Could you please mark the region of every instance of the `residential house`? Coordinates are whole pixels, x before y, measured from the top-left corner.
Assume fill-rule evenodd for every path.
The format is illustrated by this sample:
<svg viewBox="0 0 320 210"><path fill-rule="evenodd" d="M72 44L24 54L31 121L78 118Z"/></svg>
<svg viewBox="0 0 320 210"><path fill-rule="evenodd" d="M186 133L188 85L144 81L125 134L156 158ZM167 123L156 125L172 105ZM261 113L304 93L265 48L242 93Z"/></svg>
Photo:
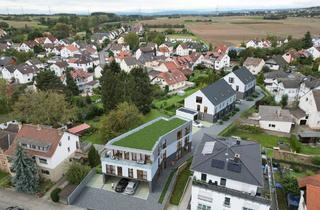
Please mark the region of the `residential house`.
<svg viewBox="0 0 320 210"><path fill-rule="evenodd" d="M293 123L293 119L289 110L283 109L279 106L264 106L260 105L259 108L259 114L258 112L259 118L258 116L259 124L260 128L267 130L285 133L290 133Z"/></svg>
<svg viewBox="0 0 320 210"><path fill-rule="evenodd" d="M214 63L215 69L216 70L221 70L226 67L229 67L230 65L230 58L226 52L225 54L221 54L216 58Z"/></svg>
<svg viewBox="0 0 320 210"><path fill-rule="evenodd" d="M239 99L244 99L251 95L255 90L256 80L254 75L245 67L242 67L238 69L232 72L231 72L224 77L224 80L236 91L238 100Z"/></svg>
<svg viewBox="0 0 320 210"><path fill-rule="evenodd" d="M251 40L246 43L246 48L269 48L273 45L272 44L269 40Z"/></svg>
<svg viewBox="0 0 320 210"><path fill-rule="evenodd" d="M56 129L44 126L38 125L34 125L24 124L21 128L17 134L15 139L13 143L5 153L7 157L9 163L8 168L11 173L14 173L11 168L16 149L18 145L22 147L30 157L34 159L38 167L39 167L40 175L45 178L49 179L54 182L58 181L66 172L66 168L74 154L79 148L79 137L70 133L64 131L60 129Z"/></svg>
<svg viewBox="0 0 320 210"><path fill-rule="evenodd" d="M320 37L316 37L312 39L313 45L313 46L318 47L320 46Z"/></svg>
<svg viewBox="0 0 320 210"><path fill-rule="evenodd" d="M168 91L172 91L180 89L185 87L186 85L187 78L186 77L180 70L173 70L171 71L167 71L163 72L153 71L150 72L149 75L151 82L151 84L155 84L159 85L162 89L164 89L168 88Z"/></svg>
<svg viewBox="0 0 320 210"><path fill-rule="evenodd" d="M177 161L185 154L191 151L192 139L192 122L183 118L176 117L168 118L161 117L140 126L111 140L105 145L106 153L101 159L102 171L104 176L104 180L108 180L111 177L124 177L131 180L135 180L148 183L150 192L153 191L159 177L173 161Z"/></svg>
<svg viewBox="0 0 320 210"><path fill-rule="evenodd" d="M296 59L300 57L299 53L295 49L291 49L288 51L282 56L285 61L289 64L296 60Z"/></svg>
<svg viewBox="0 0 320 210"><path fill-rule="evenodd" d="M33 58L31 59L30 59L25 62L26 64L31 66L35 66L39 69L43 69L47 66L46 64L41 62L39 59Z"/></svg>
<svg viewBox="0 0 320 210"><path fill-rule="evenodd" d="M198 119L213 122L223 118L227 114L234 109L235 105L236 97L236 93L228 83L224 79L220 79L214 83L200 90L185 98L184 103L184 107L190 109L194 110L198 112Z"/></svg>
<svg viewBox="0 0 320 210"><path fill-rule="evenodd" d="M276 55L274 56L273 56L269 59L265 61L265 66L266 66L271 70L285 70L287 68L288 64L281 55Z"/></svg>
<svg viewBox="0 0 320 210"><path fill-rule="evenodd" d="M305 112L305 116L304 119L301 119L300 124L304 124L308 125L311 129L320 129L320 90L318 89L313 89L306 94L300 98L299 103L299 108Z"/></svg>
<svg viewBox="0 0 320 210"><path fill-rule="evenodd" d="M99 78L101 78L104 66L105 65L99 65L95 67L94 72L94 77L98 79Z"/></svg>
<svg viewBox="0 0 320 210"><path fill-rule="evenodd" d="M129 45L118 44L116 43L111 43L111 45L110 43L106 49L107 50L112 52L114 56L117 56L121 51L130 52L130 48Z"/></svg>
<svg viewBox="0 0 320 210"><path fill-rule="evenodd" d="M64 61L61 61L57 62L53 64L49 67L51 71L55 72L55 75L59 77L61 77L64 73L66 70L68 66L68 63Z"/></svg>
<svg viewBox="0 0 320 210"><path fill-rule="evenodd" d="M107 33L94 33L91 37L91 41L92 43L96 43L100 45L102 45L106 39L110 38L108 36L110 35Z"/></svg>
<svg viewBox="0 0 320 210"><path fill-rule="evenodd" d="M34 47L38 44L34 41L30 41L32 40L21 43L17 49L18 51L23 52L28 52L33 51Z"/></svg>
<svg viewBox="0 0 320 210"><path fill-rule="evenodd" d="M191 193L191 201L190 205L192 210L207 209L205 210L215 209L224 210L222 209L243 210L270 210L271 202L268 197L261 193L261 191L269 188L264 188L265 185L262 167L262 162L260 144L250 141L216 138L205 133L194 154L191 169L193 175ZM266 182L269 180L266 177Z"/></svg>
<svg viewBox="0 0 320 210"><path fill-rule="evenodd" d="M42 45L48 44L52 44L54 45L59 43L59 40L53 36L49 36L47 37L39 37L34 39L36 40L34 40L37 44Z"/></svg>
<svg viewBox="0 0 320 210"><path fill-rule="evenodd" d="M307 53L308 51L311 56L312 56L313 60L317 60L315 59L320 58L320 46L318 47L313 47L315 46L312 47L308 49L307 48Z"/></svg>
<svg viewBox="0 0 320 210"><path fill-rule="evenodd" d="M96 66L99 65L99 61L98 58L94 58L89 55L82 53L83 54L78 54L76 55L72 58L67 59L66 62L67 62L69 67L76 69L81 69L85 71L87 71L90 69L94 70L92 69Z"/></svg>
<svg viewBox="0 0 320 210"><path fill-rule="evenodd" d="M141 66L141 63L134 57L127 57L123 59L120 64L120 68L124 71L129 73L132 69L137 68Z"/></svg>
<svg viewBox="0 0 320 210"><path fill-rule="evenodd" d="M158 56L162 56L169 57L172 55L173 51L174 50L169 50L171 49L165 46L162 46L161 48L160 46L156 52L157 57Z"/></svg>
<svg viewBox="0 0 320 210"><path fill-rule="evenodd" d="M9 82L13 82L14 80L14 72L16 68L16 66L14 65L7 65L9 66L2 67L1 74L2 74L2 78L8 81Z"/></svg>
<svg viewBox="0 0 320 210"><path fill-rule="evenodd" d="M83 95L92 95L93 91L93 89L98 87L99 84L98 81L94 80L93 75L93 73L89 73L81 69L77 69L72 71L71 70L71 75L77 86L79 90L80 91L81 91Z"/></svg>
<svg viewBox="0 0 320 210"><path fill-rule="evenodd" d="M156 54L156 49L149 46L149 47L147 46L145 47L141 47L136 51L135 56L137 60L141 60L139 59L143 56L153 56L153 58Z"/></svg>
<svg viewBox="0 0 320 210"><path fill-rule="evenodd" d="M286 95L288 98L288 104L290 105L297 101L298 101L299 97L300 88L301 80L299 79L293 78L295 79L288 78L290 79L279 79L274 82L272 86L266 86L266 89L273 95L276 102L279 103L284 96Z"/></svg>
<svg viewBox="0 0 320 210"><path fill-rule="evenodd" d="M186 56L190 54L191 51L192 53L193 49L189 48L188 44L184 43L180 44L179 44L176 49L176 54L180 56Z"/></svg>
<svg viewBox="0 0 320 210"><path fill-rule="evenodd" d="M298 183L300 190L301 193L299 206L298 210L316 210L320 209L320 201L319 197L320 191L320 175L318 174L316 175L304 177L298 179Z"/></svg>
<svg viewBox="0 0 320 210"><path fill-rule="evenodd" d="M60 54L62 58L67 58L75 56L76 54L80 54L79 48L75 47L77 46L72 45L68 45L64 47L60 50Z"/></svg>
<svg viewBox="0 0 320 210"><path fill-rule="evenodd" d="M34 77L36 76L39 70L36 66L33 65L21 64L17 66L16 67L13 73L16 83L23 84L25 84L33 82Z"/></svg>
<svg viewBox="0 0 320 210"><path fill-rule="evenodd" d="M159 44L159 48L163 48L162 47L170 49L168 50L173 53L175 44L171 42L165 42L163 43L160 45Z"/></svg>
<svg viewBox="0 0 320 210"><path fill-rule="evenodd" d="M245 67L254 75L255 75L259 74L262 70L265 64L265 61L264 60L260 58L249 57L244 61L243 66Z"/></svg>
<svg viewBox="0 0 320 210"><path fill-rule="evenodd" d="M9 57L4 56L0 57L0 76L1 78L2 70L3 68L10 65L15 65L16 63L16 59L13 57Z"/></svg>
<svg viewBox="0 0 320 210"><path fill-rule="evenodd" d="M224 44L220 45L219 45L215 47L214 52L218 53L219 54L228 54L229 48L227 45L222 45Z"/></svg>
<svg viewBox="0 0 320 210"><path fill-rule="evenodd" d="M18 124L10 123L5 123L5 125L2 129L0 125L0 170L9 174L8 161L5 154L3 154L7 151L14 141L15 138L20 128Z"/></svg>

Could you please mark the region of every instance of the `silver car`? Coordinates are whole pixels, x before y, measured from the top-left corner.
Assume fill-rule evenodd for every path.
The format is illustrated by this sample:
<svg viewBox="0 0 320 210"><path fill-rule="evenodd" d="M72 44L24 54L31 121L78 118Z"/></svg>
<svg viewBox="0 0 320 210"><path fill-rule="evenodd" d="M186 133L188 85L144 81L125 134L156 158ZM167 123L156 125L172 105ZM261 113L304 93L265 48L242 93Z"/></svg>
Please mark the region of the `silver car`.
<svg viewBox="0 0 320 210"><path fill-rule="evenodd" d="M136 191L138 187L138 181L129 181L129 182L124 192L126 194L131 195L135 194Z"/></svg>

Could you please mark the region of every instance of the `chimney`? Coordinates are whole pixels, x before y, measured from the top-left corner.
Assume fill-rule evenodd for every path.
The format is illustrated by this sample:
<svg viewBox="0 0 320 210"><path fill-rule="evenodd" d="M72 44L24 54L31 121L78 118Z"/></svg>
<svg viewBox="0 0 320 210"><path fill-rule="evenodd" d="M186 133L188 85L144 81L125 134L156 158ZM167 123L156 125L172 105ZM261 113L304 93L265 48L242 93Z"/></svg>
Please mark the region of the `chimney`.
<svg viewBox="0 0 320 210"><path fill-rule="evenodd" d="M234 161L238 162L240 159L240 154L238 154L236 153L234 157Z"/></svg>

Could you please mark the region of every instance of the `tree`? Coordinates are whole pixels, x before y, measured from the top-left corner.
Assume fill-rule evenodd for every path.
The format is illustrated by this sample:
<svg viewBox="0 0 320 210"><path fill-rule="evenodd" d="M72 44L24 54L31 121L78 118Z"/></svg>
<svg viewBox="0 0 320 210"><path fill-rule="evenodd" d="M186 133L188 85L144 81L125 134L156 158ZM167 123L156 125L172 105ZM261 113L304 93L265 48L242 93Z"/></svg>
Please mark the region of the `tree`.
<svg viewBox="0 0 320 210"><path fill-rule="evenodd" d="M58 39L62 39L67 38L70 36L71 31L71 27L69 25L62 23L58 23L53 27L52 31L54 36L58 38Z"/></svg>
<svg viewBox="0 0 320 210"><path fill-rule="evenodd" d="M27 123L40 124L59 126L62 124L65 124L75 119L75 115L76 111L73 106L66 102L64 94L59 94L55 92L49 91L47 92L43 91L33 92L29 91L21 95L18 99L13 106L13 112L17 118Z"/></svg>
<svg viewBox="0 0 320 210"><path fill-rule="evenodd" d="M34 40L35 38L42 37L42 33L38 30L32 30L32 31L28 33L27 38L29 40Z"/></svg>
<svg viewBox="0 0 320 210"><path fill-rule="evenodd" d="M45 49L40 45L35 45L33 51L34 49L34 53L37 54L44 52L45 52Z"/></svg>
<svg viewBox="0 0 320 210"><path fill-rule="evenodd" d="M133 77L129 78L132 80L131 101L136 105L140 112L144 114L148 113L150 111L150 107L153 99L152 96L152 89L147 71L143 69L139 68L136 68L131 70L130 75Z"/></svg>
<svg viewBox="0 0 320 210"><path fill-rule="evenodd" d="M55 75L56 74L52 71L48 70L43 70L45 71L40 71L37 75L35 79L36 83L36 87L41 90L44 91L52 90L57 91L61 91L65 88L64 87L59 77Z"/></svg>
<svg viewBox="0 0 320 210"><path fill-rule="evenodd" d="M300 194L300 190L299 189L297 180L294 176L290 175L288 175L284 176L281 180L281 183L284 188L285 192L290 193L294 195L298 195Z"/></svg>
<svg viewBox="0 0 320 210"><path fill-rule="evenodd" d="M66 92L67 92L66 94L68 97L75 96L79 95L80 92L76 83L71 75L71 74L70 70L67 70L66 73Z"/></svg>
<svg viewBox="0 0 320 210"><path fill-rule="evenodd" d="M8 29L9 28L9 24L5 22L1 21L3 22L0 22L0 28L4 29Z"/></svg>
<svg viewBox="0 0 320 210"><path fill-rule="evenodd" d="M303 40L302 38L303 44L303 48L306 49L307 49L313 46L313 44L311 34L309 30L304 36Z"/></svg>
<svg viewBox="0 0 320 210"><path fill-rule="evenodd" d="M237 58L237 51L232 49L232 51L231 49L228 53L228 56L231 57L229 58L233 60Z"/></svg>
<svg viewBox="0 0 320 210"><path fill-rule="evenodd" d="M93 145L90 149L88 155L89 164L92 168L98 166L101 162L99 154Z"/></svg>
<svg viewBox="0 0 320 210"><path fill-rule="evenodd" d="M139 39L138 35L135 34L137 33L131 32L127 34L124 38L125 42L130 46L130 49L134 51L138 49L139 43Z"/></svg>
<svg viewBox="0 0 320 210"><path fill-rule="evenodd" d="M287 106L288 102L288 95L286 94L282 96L281 99L280 103L283 108Z"/></svg>
<svg viewBox="0 0 320 210"><path fill-rule="evenodd" d="M264 79L264 75L261 71L257 76L257 83L261 85L265 84L264 83L265 77Z"/></svg>
<svg viewBox="0 0 320 210"><path fill-rule="evenodd" d="M212 51L213 50L213 46L211 42L209 45L209 49L207 50Z"/></svg>
<svg viewBox="0 0 320 210"><path fill-rule="evenodd" d="M83 180L90 170L90 168L89 166L74 162L74 163L71 164L67 172L66 173L66 177L68 181L72 184L76 185L80 183Z"/></svg>
<svg viewBox="0 0 320 210"><path fill-rule="evenodd" d="M13 164L13 169L15 173L12 180L16 190L19 192L21 192L33 194L37 192L39 188L39 184L40 180L38 172L38 169L33 159L27 156L22 147L18 146L16 150L15 157Z"/></svg>
<svg viewBox="0 0 320 210"><path fill-rule="evenodd" d="M9 99L7 95L7 84L6 80L2 79L0 79L0 114L4 114L8 112L9 110Z"/></svg>
<svg viewBox="0 0 320 210"><path fill-rule="evenodd" d="M135 105L124 102L125 103L120 103L116 108L116 109L112 111L107 115L102 118L102 120L100 130L101 134L103 138L110 139L115 137L127 131L136 127L142 123L142 116L139 112L138 108Z"/></svg>
<svg viewBox="0 0 320 210"><path fill-rule="evenodd" d="M51 192L50 196L53 202L57 202L55 203L59 202L60 198L59 194L61 191L61 189L60 188L56 188Z"/></svg>
<svg viewBox="0 0 320 210"><path fill-rule="evenodd" d="M301 144L297 138L293 135L290 137L290 143L289 141L291 149L295 152L300 153L301 149Z"/></svg>

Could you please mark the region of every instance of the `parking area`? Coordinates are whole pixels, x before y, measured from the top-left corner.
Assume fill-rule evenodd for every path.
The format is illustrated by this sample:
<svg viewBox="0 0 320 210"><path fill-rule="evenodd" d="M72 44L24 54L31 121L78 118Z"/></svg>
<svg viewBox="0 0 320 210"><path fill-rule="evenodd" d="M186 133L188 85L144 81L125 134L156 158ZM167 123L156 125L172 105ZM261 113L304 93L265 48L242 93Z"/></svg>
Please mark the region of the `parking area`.
<svg viewBox="0 0 320 210"><path fill-rule="evenodd" d="M193 134L197 133L199 131L204 128L209 128L214 125L213 124L213 123L208 122L204 121L199 121L203 126L204 127L199 127L193 126L192 130Z"/></svg>
<svg viewBox="0 0 320 210"><path fill-rule="evenodd" d="M87 185L89 187L100 189L111 192L117 194L118 194L121 196L128 196L137 198L145 200L147 200L149 195L149 188L148 183L144 182L139 182L138 188L137 189L134 195L127 195L123 193L118 193L113 190L115 189L112 189L112 185L113 183L115 187L121 178L117 177L108 177L106 183L103 183L103 175L99 174L96 174L89 182Z"/></svg>

